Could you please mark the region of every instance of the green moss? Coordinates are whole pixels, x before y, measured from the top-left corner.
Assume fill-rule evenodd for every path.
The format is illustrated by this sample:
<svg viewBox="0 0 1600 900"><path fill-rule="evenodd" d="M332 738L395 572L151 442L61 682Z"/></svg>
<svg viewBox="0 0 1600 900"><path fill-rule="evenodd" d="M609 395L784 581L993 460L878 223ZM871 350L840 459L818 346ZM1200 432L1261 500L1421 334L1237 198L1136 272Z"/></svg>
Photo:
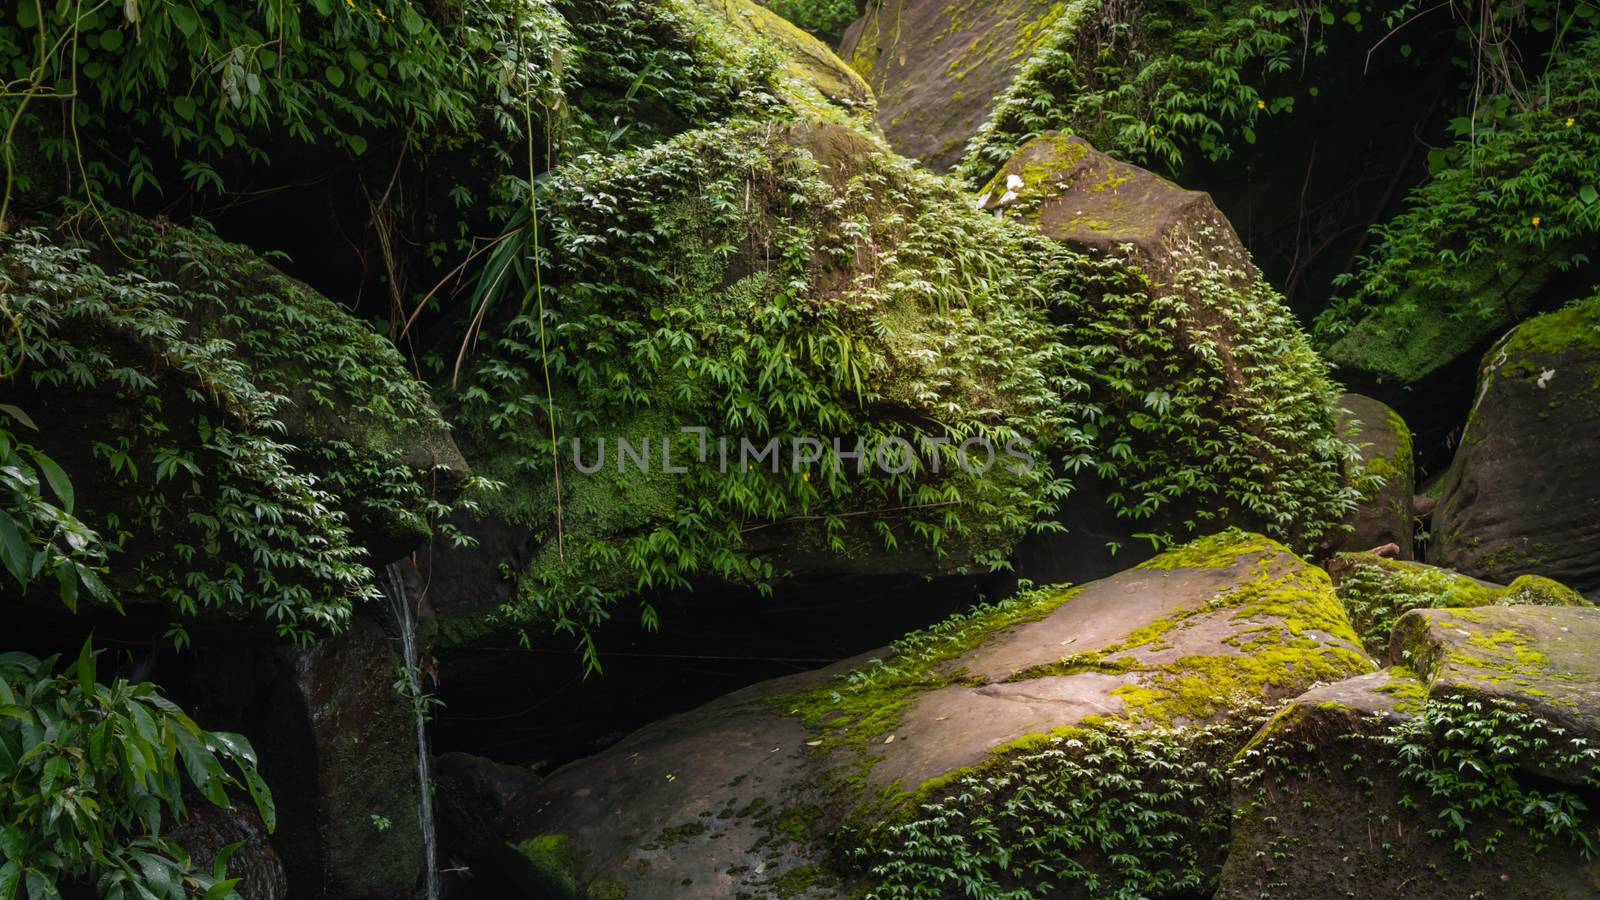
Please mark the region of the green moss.
<svg viewBox="0 0 1600 900"><path fill-rule="evenodd" d="M1230 567L1246 556L1289 552L1283 545L1262 535L1239 531L1226 531L1191 542L1183 547L1167 551L1140 564L1137 568L1151 570L1168 570L1182 568L1219 569Z"/></svg>
<svg viewBox="0 0 1600 900"><path fill-rule="evenodd" d="M829 878L825 870L815 866L799 866L788 871L774 880L765 882L763 886L769 889L775 897L784 900L801 896L816 886L827 882Z"/></svg>
<svg viewBox="0 0 1600 900"><path fill-rule="evenodd" d="M605 877L590 883L585 893L586 900L625 900L629 892L625 883L613 877Z"/></svg>
<svg viewBox="0 0 1600 900"><path fill-rule="evenodd" d="M1111 691L1125 706L1120 715L1132 721L1167 725L1206 722L1229 711L1242 698L1261 698L1319 681L1334 681L1372 669L1370 661L1354 648L1360 643L1325 573L1303 565L1278 572L1272 563L1288 553L1280 544L1256 535L1226 531L1156 557L1142 566L1153 570L1228 568L1252 556L1259 558L1247 578L1231 586L1203 607L1182 610L1140 628L1115 645L1017 673L1011 681L1086 671L1138 673L1139 681ZM1170 648L1174 631L1190 627L1197 618L1228 610L1240 629L1220 641L1228 650L1214 655L1186 655L1174 661L1154 664L1140 662L1137 656Z"/></svg>
<svg viewBox="0 0 1600 900"><path fill-rule="evenodd" d="M1495 600L1496 605L1516 605L1520 604L1550 606L1593 606L1583 595L1559 582L1543 576L1529 574L1520 576L1513 580L1502 595Z"/></svg>
<svg viewBox="0 0 1600 900"><path fill-rule="evenodd" d="M1499 348L1510 359L1528 362L1527 356L1547 357L1577 350L1600 353L1600 292L1590 297L1570 303L1559 310L1530 318L1517 326Z"/></svg>
<svg viewBox="0 0 1600 900"><path fill-rule="evenodd" d="M886 658L841 677L839 683L796 693L776 696L766 701L774 710L798 717L820 742L814 751L825 754L843 745L861 745L892 732L908 703L918 694L953 683L960 675L948 665L1010 627L1044 618L1078 593L1080 588L1054 587L1025 592L994 605L981 605L970 612L957 615L925 631L911 633L894 644Z"/></svg>
<svg viewBox="0 0 1600 900"><path fill-rule="evenodd" d="M1337 592L1367 650L1377 656L1386 655L1391 628L1406 611L1419 608L1473 608L1494 604L1505 605L1511 592L1506 588L1484 584L1454 571L1385 558L1370 553L1340 554L1335 567L1341 571ZM1521 602L1538 602L1547 595L1536 587L1537 583L1529 582L1524 585L1532 588L1516 595L1527 599Z"/></svg>
<svg viewBox="0 0 1600 900"><path fill-rule="evenodd" d="M536 892L555 898L577 898L577 882L584 860L584 853L567 834L550 834L537 836L513 845L513 849L526 861L527 869L519 880Z"/></svg>
<svg viewBox="0 0 1600 900"><path fill-rule="evenodd" d="M1375 690L1379 692L1395 697L1395 711L1403 713L1410 713L1421 709L1428 701L1427 688L1410 668L1402 665L1395 665L1388 670L1388 679Z"/></svg>
<svg viewBox="0 0 1600 900"><path fill-rule="evenodd" d="M656 837L656 844L661 847L668 848L701 835L707 831L707 826L700 822L688 822L663 829Z"/></svg>

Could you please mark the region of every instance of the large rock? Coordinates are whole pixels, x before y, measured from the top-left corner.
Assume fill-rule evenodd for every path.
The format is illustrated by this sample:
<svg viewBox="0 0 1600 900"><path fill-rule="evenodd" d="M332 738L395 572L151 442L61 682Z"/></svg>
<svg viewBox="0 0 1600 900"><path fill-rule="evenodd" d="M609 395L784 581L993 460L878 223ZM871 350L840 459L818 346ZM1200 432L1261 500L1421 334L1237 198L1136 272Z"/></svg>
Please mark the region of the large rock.
<svg viewBox="0 0 1600 900"><path fill-rule="evenodd" d="M1220 899L1335 896L1431 897L1507 895L1546 898L1593 896L1600 888L1600 868L1571 844L1572 834L1600 826L1594 809L1566 806L1574 791L1584 796L1599 771L1583 748L1600 738L1600 694L1596 690L1600 610L1499 607L1467 610L1418 610L1403 617L1393 637L1414 670L1397 668L1312 690L1288 706L1253 740L1235 764L1235 813L1232 842L1217 894ZM1571 810L1575 819L1557 824Z"/></svg>
<svg viewBox="0 0 1600 900"><path fill-rule="evenodd" d="M1363 502L1347 521L1352 530L1338 540L1338 549L1360 551L1395 544L1398 558L1408 560L1413 558L1414 515L1412 505L1415 490L1411 433L1405 422L1395 410L1380 401L1348 392L1338 400L1341 435L1361 449L1360 475L1381 477L1382 483L1365 482Z"/></svg>
<svg viewBox="0 0 1600 900"><path fill-rule="evenodd" d="M1338 400L1317 357L1278 295L1261 277L1231 225L1208 196L1101 153L1079 137L1047 132L1025 143L993 178L977 199L978 207L1035 227L1042 235L1092 259L1101 277L1084 280L1088 306L1060 311L1097 363L1106 401L1117 411L1102 429L1107 442L1135 448L1130 469L1103 484L1084 479L1107 496L1143 495L1144 510L1117 510L1120 529L1090 520L1090 531L1109 543L1134 543L1133 532L1191 534L1196 521L1211 520L1282 535L1307 548L1333 536L1336 527L1323 519L1336 508L1341 519L1355 506L1354 488L1347 486L1345 451L1332 423ZM1080 509L1068 509L1065 518L1069 535L1085 531ZM1186 487L1158 486L1179 472ZM1221 488L1202 501L1200 484ZM1290 459L1300 459L1289 471L1273 471ZM1310 453L1305 438L1319 434Z"/></svg>
<svg viewBox="0 0 1600 900"><path fill-rule="evenodd" d="M371 565L402 556L429 534L430 501L451 499L469 472L429 394L391 343L341 306L281 273L264 259L207 231L110 212L81 240L69 220L27 230L0 248L0 284L21 314L29 355L23 376L5 381L0 396L47 426L30 437L65 469L77 491L77 515L107 538L112 548L109 582L126 605L167 606L180 615L243 619L298 636L340 624L350 615L351 599L368 592Z"/></svg>
<svg viewBox="0 0 1600 900"><path fill-rule="evenodd" d="M346 633L303 649L278 650L279 675L269 699L268 727L258 737L269 784L279 809L279 824L275 841L283 857L293 897L311 900L400 900L413 895L425 867L423 833L419 811L418 751L412 702L396 688L401 664L392 637L377 620L359 613Z"/></svg>
<svg viewBox="0 0 1600 900"><path fill-rule="evenodd" d="M1430 558L1475 576L1501 581L1523 572L1549 576L1585 593L1600 591L1600 472L1593 463L1600 454L1600 396L1595 380L1600 364L1600 299L1599 295L1528 321L1512 331L1485 355L1479 375L1477 400L1448 473L1433 518L1435 541Z"/></svg>
<svg viewBox="0 0 1600 900"><path fill-rule="evenodd" d="M1449 609L1515 605L1588 606L1588 601L1572 589L1550 579L1535 575L1520 575L1507 586L1490 583L1454 571L1416 562L1392 559L1369 552L1340 554L1325 563L1352 625L1373 657L1384 659L1391 649L1390 638L1392 628L1401 616L1414 609ZM1403 658L1393 658L1395 664L1406 662Z"/></svg>
<svg viewBox="0 0 1600 900"><path fill-rule="evenodd" d="M257 900L289 900L288 883L282 863L264 824L251 804L237 800L228 808L220 808L199 797L192 797L187 807L188 817L166 836L179 843L201 871L210 871L221 853L231 845L240 844L229 857L226 869L228 877L240 879L235 888L239 896Z"/></svg>
<svg viewBox="0 0 1600 900"><path fill-rule="evenodd" d="M844 35L840 52L869 82L879 97L879 121L895 150L942 172L959 163L967 143L989 114L992 103L1010 83L1021 64L1037 49L1067 8L1079 5L1041 0L1002 0L998 2L919 0L892 0L871 6L866 16L851 25Z"/></svg>
<svg viewBox="0 0 1600 900"><path fill-rule="evenodd" d="M1391 637L1391 657L1407 660L1436 696L1446 692L1464 692L1487 697L1505 697L1590 743L1600 742L1600 635L1600 610L1584 607L1507 606L1475 609L1415 610L1400 618Z"/></svg>
<svg viewBox="0 0 1600 900"><path fill-rule="evenodd" d="M872 90L862 76L821 41L767 8L749 0L699 0L699 5L728 26L741 41L751 44L772 46L785 61L790 101L803 112L826 116L831 113L818 105L818 99L850 113L869 114L873 105Z"/></svg>
<svg viewBox="0 0 1600 900"><path fill-rule="evenodd" d="M558 413L560 492L551 468L548 424L527 398L543 392L535 345L508 339L486 354L457 416L476 467L508 488L485 501L485 517L527 528L532 542L494 533L484 544L514 552L520 576L511 605L541 612L705 576L743 583L777 577L926 576L985 570L1010 556L1040 518L1059 511L1068 524L1104 514L1117 529L1074 532L1034 556L1082 558L1075 581L1115 571L1145 532L1182 539L1229 524L1260 530L1307 549L1348 511L1343 446L1334 435L1332 386L1293 318L1255 274L1227 224L1203 196L1111 161L1072 139L1048 140L1113 183L1103 200L1141 209L1129 226L1081 231L1082 240L974 209L971 197L897 157L860 131L834 125L800 124L780 129L721 128L689 133L653 148L562 171L549 190L552 233L577 236L549 275L565 285L559 318L584 321L588 341L568 348L574 385L557 376ZM898 482L871 465L846 487L825 464L812 471L738 461L740 438L778 435L943 441L942 456ZM1012 432L1029 442L1038 465L1013 467L997 447L995 468L981 474L959 466L950 437ZM693 337L635 356L612 352L659 323L699 321ZM651 439L652 471L621 463L617 436ZM662 241L642 244L610 224L619 215L663 233ZM1065 162L1033 183L1050 210L1065 201L1055 190ZM687 473L666 473L660 448L666 437L676 462L693 460ZM767 371L775 364L802 392L791 399ZM706 445L678 426L703 423L711 430ZM586 467L572 463L567 441L582 440ZM731 468L719 472L718 437L726 437ZM1023 571L1036 581L1061 581L1061 571ZM501 557L478 569L499 572Z"/></svg>
<svg viewBox="0 0 1600 900"><path fill-rule="evenodd" d="M1511 245L1469 263L1449 266L1446 289L1433 285L1413 287L1402 299L1376 306L1323 351L1339 370L1375 388L1381 385L1391 390L1430 383L1428 379L1458 360L1466 360L1503 328L1552 303L1547 289L1559 273L1555 261L1574 252L1574 247L1553 251L1542 248Z"/></svg>
<svg viewBox="0 0 1600 900"><path fill-rule="evenodd" d="M820 671L758 685L642 730L597 757L571 765L515 800L500 822L513 841L562 848L572 873L572 896L637 896L833 896L863 876L829 849L890 840L881 823L906 814L963 774L1037 745L1053 732L1112 720L1137 730L1226 720L1242 707L1370 670L1324 574L1264 537L1226 533L1157 557L1142 566L1077 589L1043 589L909 637L892 647Z"/></svg>
<svg viewBox="0 0 1600 900"><path fill-rule="evenodd" d="M1186 189L1143 168L1122 162L1102 153L1081 137L1050 132L1028 141L1003 165L980 194L979 207L1031 222L1046 236L1083 251L1126 259L1158 287L1176 287L1182 272L1201 264L1233 275L1236 280L1249 278L1256 271L1233 228L1206 193Z"/></svg>

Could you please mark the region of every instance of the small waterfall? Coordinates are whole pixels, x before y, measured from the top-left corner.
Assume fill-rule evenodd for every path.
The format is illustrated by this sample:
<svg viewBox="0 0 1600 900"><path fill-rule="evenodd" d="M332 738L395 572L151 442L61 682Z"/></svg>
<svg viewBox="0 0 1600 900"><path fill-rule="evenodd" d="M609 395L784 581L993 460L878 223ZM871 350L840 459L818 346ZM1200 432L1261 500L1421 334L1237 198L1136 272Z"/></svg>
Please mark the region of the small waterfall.
<svg viewBox="0 0 1600 900"><path fill-rule="evenodd" d="M423 837L426 862L426 900L438 900L441 892L437 862L437 839L431 791L430 757L425 724L426 711L421 699L423 695L416 638L416 626L412 606L406 588L405 574L400 561L387 566L389 588L386 592L401 636L406 683L414 708L415 730L418 755L419 815Z"/></svg>

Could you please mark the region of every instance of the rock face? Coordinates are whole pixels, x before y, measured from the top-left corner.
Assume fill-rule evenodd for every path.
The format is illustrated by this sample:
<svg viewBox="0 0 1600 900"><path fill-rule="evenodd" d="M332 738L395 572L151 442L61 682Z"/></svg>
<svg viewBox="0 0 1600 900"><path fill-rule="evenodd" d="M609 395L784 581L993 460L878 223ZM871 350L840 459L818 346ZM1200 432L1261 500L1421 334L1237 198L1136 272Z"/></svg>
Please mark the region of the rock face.
<svg viewBox="0 0 1600 900"><path fill-rule="evenodd" d="M770 10L749 0L699 0L701 7L725 23L743 42L774 45L782 54L790 77L797 86L791 86L791 92L800 105L805 106L805 96L811 89L824 100L848 110L865 112L871 109L873 98L872 90L861 76L824 43ZM813 107L807 110L814 113L820 111Z"/></svg>
<svg viewBox="0 0 1600 900"><path fill-rule="evenodd" d="M308 648L279 650L281 672L270 701L270 733L257 738L273 767L266 773L279 809L278 845L284 858L293 897L332 900L393 900L411 896L424 868L413 710L410 703L395 687L401 661L382 625L365 615L357 615L349 631Z"/></svg>
<svg viewBox="0 0 1600 900"><path fill-rule="evenodd" d="M1452 691L1491 697L1504 697L1592 743L1600 738L1600 656L1594 651L1600 643L1600 610L1580 607L1507 606L1469 610L1415 610L1400 619L1391 637L1391 657L1409 659L1433 696Z"/></svg>
<svg viewBox="0 0 1600 900"><path fill-rule="evenodd" d="M944 623L878 652L824 670L761 684L642 730L597 757L569 766L516 799L499 823L514 842L566 847L576 896L665 896L831 896L863 876L833 858L823 836L862 826L883 841L882 823L938 794L938 785L1064 730L1110 720L1138 729L1223 721L1248 702L1291 695L1318 681L1332 681L1370 670L1325 576L1269 539L1226 533L1156 557L1140 567L1077 589L1045 589Z"/></svg>
<svg viewBox="0 0 1600 900"><path fill-rule="evenodd" d="M239 896L257 900L289 900L288 883L281 860L259 816L247 803L235 802L231 809L221 809L199 798L188 804L188 818L169 835L191 856L201 870L209 870L213 862L225 848L236 843L243 844L229 858L227 869L229 877L241 879L235 888Z"/></svg>
<svg viewBox="0 0 1600 900"><path fill-rule="evenodd" d="M1130 530L1183 532L1201 517L1256 530L1283 529L1286 523L1316 521L1312 507L1353 509L1355 489L1345 487L1344 459L1334 460L1333 410L1337 407L1320 358L1312 351L1277 294L1261 277L1231 226L1205 193L1187 190L1144 169L1114 160L1077 137L1048 132L1025 143L980 193L978 207L1035 227L1042 235L1090 258L1106 278L1087 281L1088 309L1057 313L1073 318L1085 344L1112 343L1090 351L1102 364L1107 400L1118 411L1113 442L1133 446L1143 476L1097 487L1107 492L1181 496L1189 491L1163 491L1153 486L1169 472L1185 471L1190 484L1254 485L1227 499L1180 499L1158 512L1144 511L1137 528L1124 519L1121 530L1083 519L1081 509L1067 510L1068 532L1104 534L1104 540L1132 544ZM1261 480L1258 475L1294 456L1304 461L1295 467L1307 478ZM1306 454L1305 436L1328 428L1318 453ZM1330 534L1312 527L1293 537L1309 544ZM1176 422L1207 422L1203 436ZM1306 514L1290 513L1287 507L1308 501ZM1147 418L1152 412L1167 420L1159 425ZM1298 424L1284 430L1284 413ZM1145 469L1143 460L1165 460ZM1149 527L1152 513L1162 525Z"/></svg>
<svg viewBox="0 0 1600 900"><path fill-rule="evenodd" d="M1418 288L1402 300L1375 308L1324 351L1333 365L1365 382L1393 387L1416 386L1456 360L1466 358L1501 329L1549 303L1545 290L1559 273L1552 261L1576 251L1513 247L1461 267L1453 273L1451 291Z"/></svg>
<svg viewBox="0 0 1600 900"><path fill-rule="evenodd" d="M1369 552L1338 555L1326 564L1334 579L1337 592L1353 626L1374 658L1385 659L1391 650L1390 632L1401 616L1414 609L1467 609L1494 605L1589 606L1588 601L1572 589L1550 579L1534 575L1518 576L1508 587L1483 581L1450 570L1415 562L1390 559ZM1398 665L1406 661L1404 657L1390 660Z"/></svg>
<svg viewBox="0 0 1600 900"><path fill-rule="evenodd" d="M1512 331L1485 355L1479 375L1478 397L1434 511L1433 530L1438 544L1430 556L1469 574L1500 581L1525 572L1548 576L1587 594L1600 591L1600 473L1593 464L1600 452L1600 390L1596 390L1596 373L1600 368L1600 295L1530 320Z"/></svg>
<svg viewBox="0 0 1600 900"><path fill-rule="evenodd" d="M1145 169L1119 161L1099 151L1081 137L1050 132L1024 143L980 193L979 206L1034 223L1044 235L1080 250L1127 259L1158 287L1175 286L1182 272L1202 261L1214 268L1243 275L1254 274L1254 267L1231 225L1205 192L1188 190Z"/></svg>
<svg viewBox="0 0 1600 900"><path fill-rule="evenodd" d="M1392 543L1398 547L1398 559L1413 559L1414 518L1412 504L1415 491L1411 432L1398 413L1382 402L1357 394L1348 393L1339 398L1340 434L1361 449L1361 472L1383 478L1383 485L1369 488L1361 504L1348 521L1353 530L1339 540L1339 549L1354 551L1368 550Z"/></svg>
<svg viewBox="0 0 1600 900"><path fill-rule="evenodd" d="M896 151L918 159L937 171L949 170L960 160L966 144L989 114L992 103L1008 85L1020 65L1034 52L1069 6L1082 5L1036 0L959 0L953 4L935 0L891 0L873 6L866 16L849 26L839 52L873 86L879 101L878 120Z"/></svg>
<svg viewBox="0 0 1600 900"><path fill-rule="evenodd" d="M1600 865L1584 860L1554 819L1571 797L1587 797L1598 769L1581 747L1600 737L1600 696L1596 690L1600 610L1512 607L1465 610L1419 610L1403 616L1393 635L1397 646L1416 669L1394 669L1311 690L1275 717L1239 758L1252 777L1236 780L1233 842L1217 894L1219 898L1338 896L1426 897L1507 895L1549 898L1592 896L1600 889ZM1576 810L1570 829L1593 829L1598 821L1592 804ZM1517 739L1531 734L1546 744Z"/></svg>

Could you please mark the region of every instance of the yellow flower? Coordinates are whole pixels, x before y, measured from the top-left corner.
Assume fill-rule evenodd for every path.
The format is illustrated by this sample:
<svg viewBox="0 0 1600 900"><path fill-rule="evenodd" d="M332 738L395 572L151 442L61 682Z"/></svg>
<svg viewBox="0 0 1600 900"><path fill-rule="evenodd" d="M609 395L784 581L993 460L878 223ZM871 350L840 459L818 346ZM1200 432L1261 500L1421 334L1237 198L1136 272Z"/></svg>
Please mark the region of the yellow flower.
<svg viewBox="0 0 1600 900"><path fill-rule="evenodd" d="M809 472L802 472L802 480L809 483L810 477Z"/></svg>
<svg viewBox="0 0 1600 900"><path fill-rule="evenodd" d="M1263 100L1258 100L1258 108L1264 110L1266 109L1267 105L1263 98Z"/></svg>
<svg viewBox="0 0 1600 900"><path fill-rule="evenodd" d="M1575 122L1574 117L1568 117L1565 123L1565 127L1569 128L1573 126Z"/></svg>
<svg viewBox="0 0 1600 900"><path fill-rule="evenodd" d="M1539 227L1541 223L1541 217L1537 216L1533 216L1531 220L1531 224L1535 227Z"/></svg>

